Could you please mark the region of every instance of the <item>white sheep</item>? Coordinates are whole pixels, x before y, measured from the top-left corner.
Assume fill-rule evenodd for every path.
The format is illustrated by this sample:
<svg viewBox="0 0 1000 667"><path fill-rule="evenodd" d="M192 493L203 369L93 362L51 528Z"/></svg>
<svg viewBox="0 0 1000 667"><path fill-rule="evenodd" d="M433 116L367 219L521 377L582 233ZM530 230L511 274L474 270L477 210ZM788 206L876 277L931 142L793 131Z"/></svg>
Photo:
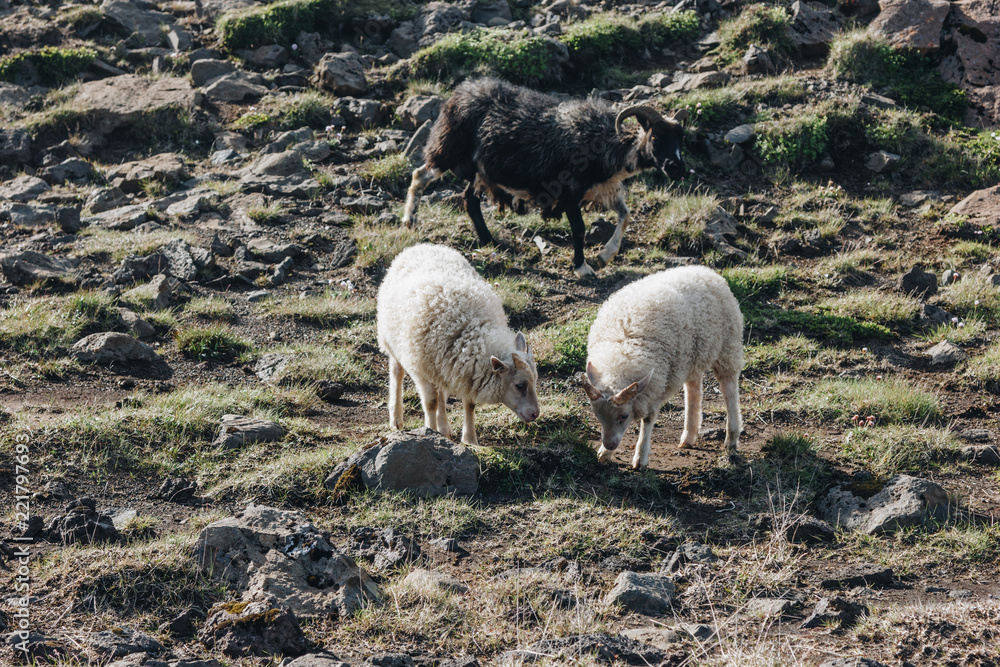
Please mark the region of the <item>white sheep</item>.
<svg viewBox="0 0 1000 667"><path fill-rule="evenodd" d="M702 384L705 371L711 368L721 387L727 410L726 446L730 454L736 453L741 427L738 381L743 365L743 320L738 302L722 277L706 267L682 267L656 273L616 291L601 308L589 332L587 370L582 383L602 428L602 443L597 456L604 460L619 444L632 419L640 420L640 431L631 467L648 467L651 431L663 404L685 387L685 420L679 448L691 448L698 437L702 415Z"/></svg>
<svg viewBox="0 0 1000 667"><path fill-rule="evenodd" d="M415 382L423 407L426 426L452 438L446 412L446 402L449 395L462 399L465 413L461 441L466 444L477 445L474 417L475 405L503 403L527 423L537 419L539 411L535 389L537 372L533 355L523 334L509 329L500 299L461 254L445 246L422 244L405 249L397 256L389 268L379 290L377 306L377 335L380 349L389 356L389 399L390 429L400 430L403 423L402 385L404 369Z"/></svg>

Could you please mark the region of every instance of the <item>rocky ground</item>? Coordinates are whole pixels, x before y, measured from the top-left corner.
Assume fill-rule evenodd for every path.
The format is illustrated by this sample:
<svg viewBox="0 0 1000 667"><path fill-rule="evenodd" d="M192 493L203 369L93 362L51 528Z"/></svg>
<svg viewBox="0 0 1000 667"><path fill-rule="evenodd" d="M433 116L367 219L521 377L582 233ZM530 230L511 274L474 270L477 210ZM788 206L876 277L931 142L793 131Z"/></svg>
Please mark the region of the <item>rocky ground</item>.
<svg viewBox="0 0 1000 667"><path fill-rule="evenodd" d="M989 3L936 0L747 6L738 2L436 2L304 0L271 6L249 0L59 3L0 1L0 552L2 664L277 665L667 664L672 665L996 665L1000 660L1000 440L1000 253L1000 148L997 99L1000 10ZM647 173L629 181L633 222L620 255L594 279L573 278L568 224L486 208L498 245L480 248L461 204L461 184L447 176L426 191L417 230L400 226L402 199L434 118L455 82L486 72L563 95L689 111L685 155L693 174L681 184ZM649 470L631 471L628 445L603 464L594 459L598 427L575 377L585 363L587 328L604 298L645 274L690 262L707 264L726 276L744 311L747 365L740 385L745 426L738 459L722 457L724 408L714 378L706 381L704 429L696 449L676 449L683 415L677 400L660 414ZM385 359L376 348L374 301L384 270L402 248L425 240L455 246L495 286L513 325L526 332L539 363L541 418L527 426L499 406L482 409L475 452L423 430L416 392L406 385L406 433L387 434ZM613 229L598 210L585 212L591 261Z"/></svg>

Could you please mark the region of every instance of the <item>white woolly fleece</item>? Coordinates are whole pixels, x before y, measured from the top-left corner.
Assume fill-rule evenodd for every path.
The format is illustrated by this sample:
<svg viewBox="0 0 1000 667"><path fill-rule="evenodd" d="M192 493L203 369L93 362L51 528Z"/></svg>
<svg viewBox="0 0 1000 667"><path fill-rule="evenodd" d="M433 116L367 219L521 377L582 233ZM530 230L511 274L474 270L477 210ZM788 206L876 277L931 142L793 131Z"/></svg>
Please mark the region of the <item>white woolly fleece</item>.
<svg viewBox="0 0 1000 667"><path fill-rule="evenodd" d="M424 378L451 396L477 403L501 403L503 389L498 375L491 367L491 355L511 365L516 333L509 328L500 299L459 252L445 246L422 244L404 249L393 261L379 290L377 306L377 337L382 351L395 357L409 375Z"/></svg>
<svg viewBox="0 0 1000 667"><path fill-rule="evenodd" d="M670 269L651 275L623 288L611 296L601 308L590 330L588 342L588 358L599 374L598 388L616 393L654 370L648 387L634 399L633 409L636 420L655 413L665 402L679 391L687 380L696 378L709 369L737 374L743 367L743 320L739 305L724 278L706 267L695 266Z"/></svg>

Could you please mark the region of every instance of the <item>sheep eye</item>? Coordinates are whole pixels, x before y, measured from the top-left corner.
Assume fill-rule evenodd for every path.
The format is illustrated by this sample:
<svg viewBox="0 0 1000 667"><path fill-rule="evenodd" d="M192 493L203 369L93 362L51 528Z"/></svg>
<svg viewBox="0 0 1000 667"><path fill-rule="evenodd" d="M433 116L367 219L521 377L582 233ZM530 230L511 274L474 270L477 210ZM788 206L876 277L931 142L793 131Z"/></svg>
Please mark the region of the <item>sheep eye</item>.
<svg viewBox="0 0 1000 667"><path fill-rule="evenodd" d="M517 384L516 383L515 387L518 391L522 393L522 394L525 393L527 387L527 383L525 382L521 382Z"/></svg>
<svg viewBox="0 0 1000 667"><path fill-rule="evenodd" d="M623 413L618 417L618 421L621 423L625 422L629 417L629 413Z"/></svg>

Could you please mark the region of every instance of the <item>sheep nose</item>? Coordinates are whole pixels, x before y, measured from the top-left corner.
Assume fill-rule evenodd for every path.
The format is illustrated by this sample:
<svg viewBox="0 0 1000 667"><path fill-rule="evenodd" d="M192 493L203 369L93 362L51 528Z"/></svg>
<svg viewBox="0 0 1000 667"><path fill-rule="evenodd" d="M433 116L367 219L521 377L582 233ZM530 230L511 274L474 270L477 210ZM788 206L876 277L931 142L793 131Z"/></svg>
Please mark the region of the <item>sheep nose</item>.
<svg viewBox="0 0 1000 667"><path fill-rule="evenodd" d="M536 407L531 407L524 411L523 418L526 423L532 422L538 418L539 414L539 409Z"/></svg>

